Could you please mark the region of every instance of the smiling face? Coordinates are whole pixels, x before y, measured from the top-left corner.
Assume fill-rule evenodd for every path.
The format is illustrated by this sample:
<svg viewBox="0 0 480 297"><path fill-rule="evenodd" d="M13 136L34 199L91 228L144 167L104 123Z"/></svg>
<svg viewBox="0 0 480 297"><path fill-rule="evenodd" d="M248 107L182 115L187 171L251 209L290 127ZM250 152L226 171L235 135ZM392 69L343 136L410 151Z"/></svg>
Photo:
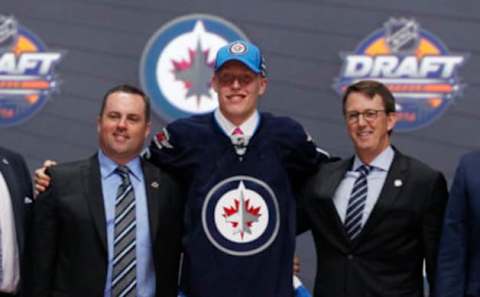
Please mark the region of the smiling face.
<svg viewBox="0 0 480 297"><path fill-rule="evenodd" d="M112 160L119 164L125 164L138 156L142 150L144 142L150 133L150 122L146 119L145 102L143 98L139 95L119 91L109 95L106 99L104 110L97 120L97 130L99 138L99 145L103 152Z"/></svg>
<svg viewBox="0 0 480 297"><path fill-rule="evenodd" d="M266 78L253 72L243 64L237 61L229 61L221 69L214 74L212 81L213 87L218 94L219 108L222 113L229 121L238 126L244 122L253 114L257 107L258 98L265 93L267 82Z"/></svg>
<svg viewBox="0 0 480 297"><path fill-rule="evenodd" d="M357 154L364 163L368 164L385 149L390 145L390 137L388 132L394 127L396 120L395 112L385 113L385 106L381 96L377 94L371 98L364 94L359 92L351 92L345 100L345 113L348 119L348 114L355 113L363 113L367 110L374 110L379 111L375 118L367 120L365 114L358 116L358 120L352 121L347 120L347 130L352 140Z"/></svg>

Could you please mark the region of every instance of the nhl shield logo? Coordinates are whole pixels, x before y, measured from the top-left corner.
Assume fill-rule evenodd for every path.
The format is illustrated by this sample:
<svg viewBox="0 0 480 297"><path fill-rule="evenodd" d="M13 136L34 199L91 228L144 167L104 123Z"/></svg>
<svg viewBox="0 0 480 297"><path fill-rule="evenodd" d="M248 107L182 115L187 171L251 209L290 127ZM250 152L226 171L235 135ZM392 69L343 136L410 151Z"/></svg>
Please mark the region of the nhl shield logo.
<svg viewBox="0 0 480 297"><path fill-rule="evenodd" d="M202 221L205 234L213 245L225 253L236 256L249 256L260 252L268 248L277 236L279 227L279 209L276 197L271 188L264 182L255 178L247 176L235 176L222 181L210 190L205 200L202 211Z"/></svg>
<svg viewBox="0 0 480 297"><path fill-rule="evenodd" d="M195 14L177 18L162 26L149 40L143 52L140 68L140 80L143 88L151 98L154 111L167 121L195 114L207 113L215 109L218 105L217 97L211 86L210 81L213 73L215 56L218 49L230 42L239 39L248 40L246 36L234 25L221 18L209 15Z"/></svg>
<svg viewBox="0 0 480 297"><path fill-rule="evenodd" d="M401 53L408 54L417 48L420 40L420 36L419 27L418 23L413 20L403 18L397 19L393 18L385 23L385 40L389 47L393 53Z"/></svg>

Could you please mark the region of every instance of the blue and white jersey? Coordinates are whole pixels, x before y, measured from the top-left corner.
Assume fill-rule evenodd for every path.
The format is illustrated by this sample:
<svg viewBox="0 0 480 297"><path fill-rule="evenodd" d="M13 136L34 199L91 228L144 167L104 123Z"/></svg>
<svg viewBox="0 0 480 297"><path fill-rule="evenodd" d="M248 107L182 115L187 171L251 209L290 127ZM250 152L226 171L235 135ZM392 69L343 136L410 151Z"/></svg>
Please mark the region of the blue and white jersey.
<svg viewBox="0 0 480 297"><path fill-rule="evenodd" d="M319 152L300 124L286 117L275 117L266 113L261 113L254 134L246 140L239 140L227 135L211 113L175 121L155 137L150 147L149 158L154 164L172 172L183 180L188 189L188 198L186 203L184 245L184 257L182 270L181 289L188 297L258 297L272 296L281 297L292 297L294 290L292 283L292 264L295 245L295 200L293 194L294 186L316 171L318 164L329 158Z"/></svg>

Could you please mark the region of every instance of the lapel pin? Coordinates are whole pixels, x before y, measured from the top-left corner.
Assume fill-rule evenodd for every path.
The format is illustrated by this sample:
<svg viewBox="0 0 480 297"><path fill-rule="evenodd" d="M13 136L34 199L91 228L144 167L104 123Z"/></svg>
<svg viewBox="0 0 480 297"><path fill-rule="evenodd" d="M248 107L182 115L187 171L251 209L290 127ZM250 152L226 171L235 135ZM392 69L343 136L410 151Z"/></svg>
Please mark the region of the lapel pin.
<svg viewBox="0 0 480 297"><path fill-rule="evenodd" d="M151 183L151 187L156 188L160 187L159 186L159 183L155 181Z"/></svg>
<svg viewBox="0 0 480 297"><path fill-rule="evenodd" d="M2 163L6 164L7 166L9 164L8 160L6 158L2 158Z"/></svg>
<svg viewBox="0 0 480 297"><path fill-rule="evenodd" d="M394 182L394 186L397 187L401 187L403 184L402 180L398 179L397 178Z"/></svg>

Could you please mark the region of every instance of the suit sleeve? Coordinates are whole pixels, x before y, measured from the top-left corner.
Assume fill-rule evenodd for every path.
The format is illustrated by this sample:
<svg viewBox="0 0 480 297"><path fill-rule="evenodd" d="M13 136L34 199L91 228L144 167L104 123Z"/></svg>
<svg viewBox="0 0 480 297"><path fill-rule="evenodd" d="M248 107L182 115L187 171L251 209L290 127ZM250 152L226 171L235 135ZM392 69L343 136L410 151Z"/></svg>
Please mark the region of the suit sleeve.
<svg viewBox="0 0 480 297"><path fill-rule="evenodd" d="M298 195L297 199L296 208L296 233L297 235L305 232L310 229L310 222L308 217L307 208L306 203L307 205L307 196L306 191L301 191Z"/></svg>
<svg viewBox="0 0 480 297"><path fill-rule="evenodd" d="M465 286L466 282L467 248L467 209L468 193L466 183L465 169L461 162L457 169L451 190L445 217L441 239L439 247L436 294L437 297L464 297L466 290Z"/></svg>
<svg viewBox="0 0 480 297"><path fill-rule="evenodd" d="M55 276L56 249L57 247L57 219L55 203L55 179L53 178L49 188L38 196L34 206L32 232L30 250L32 257L31 286L32 296L41 297L47 297L52 295L52 283Z"/></svg>
<svg viewBox="0 0 480 297"><path fill-rule="evenodd" d="M425 257L427 276L431 292L434 292L435 286L436 261L442 226L445 208L448 198L448 191L446 181L442 173L437 172L432 187L431 195L427 201L425 212L423 217L422 228L424 253Z"/></svg>
<svg viewBox="0 0 480 297"><path fill-rule="evenodd" d="M281 144L281 147L285 149L286 153L286 167L293 182L301 181L306 177L312 175L318 170L319 165L330 160L330 155L325 151L319 148L313 141L310 135L308 135L300 124L292 120L283 122L284 127L278 127L277 130L280 131L278 135L278 140Z"/></svg>

